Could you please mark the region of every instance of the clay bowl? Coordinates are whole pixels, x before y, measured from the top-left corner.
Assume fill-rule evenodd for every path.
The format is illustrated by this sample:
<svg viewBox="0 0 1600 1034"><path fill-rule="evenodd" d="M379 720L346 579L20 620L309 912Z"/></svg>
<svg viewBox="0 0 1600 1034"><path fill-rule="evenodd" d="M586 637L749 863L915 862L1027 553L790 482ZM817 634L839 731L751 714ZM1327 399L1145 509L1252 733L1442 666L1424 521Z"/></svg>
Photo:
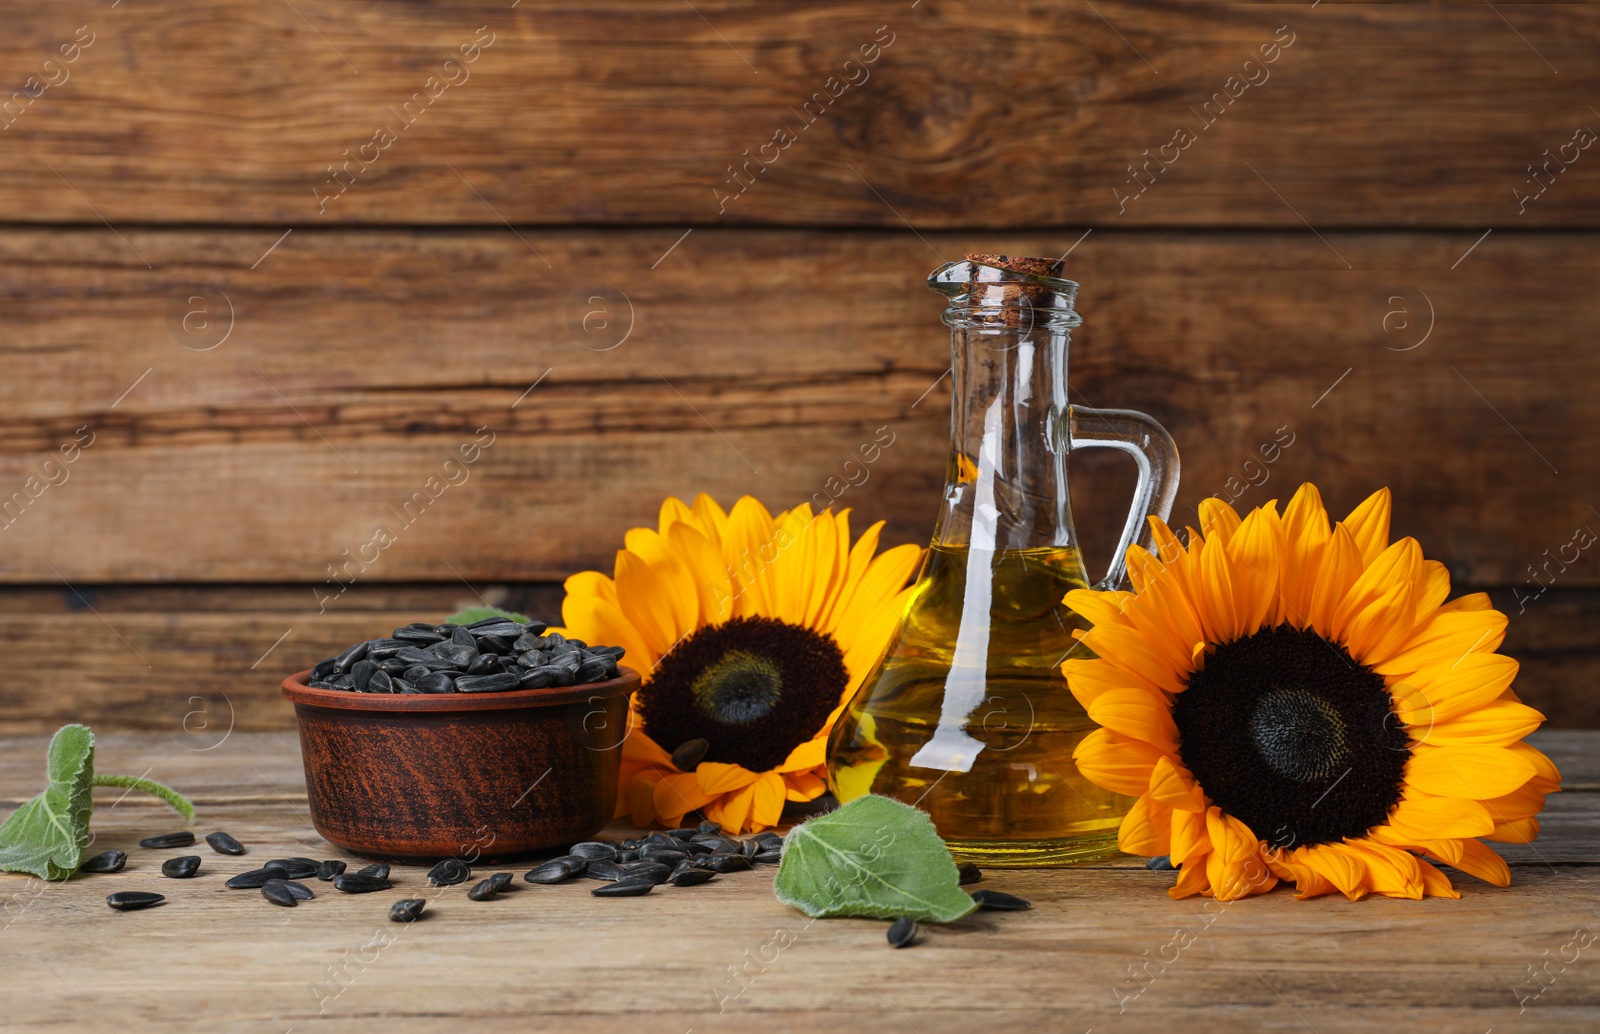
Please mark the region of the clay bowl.
<svg viewBox="0 0 1600 1034"><path fill-rule="evenodd" d="M629 696L640 684L638 673L623 667L615 680L578 686L470 694L382 695L310 688L306 670L283 681L282 692L296 707L312 822L324 839L354 853L391 861L422 862L452 857L490 862L566 846L593 836L607 824L614 812Z"/></svg>

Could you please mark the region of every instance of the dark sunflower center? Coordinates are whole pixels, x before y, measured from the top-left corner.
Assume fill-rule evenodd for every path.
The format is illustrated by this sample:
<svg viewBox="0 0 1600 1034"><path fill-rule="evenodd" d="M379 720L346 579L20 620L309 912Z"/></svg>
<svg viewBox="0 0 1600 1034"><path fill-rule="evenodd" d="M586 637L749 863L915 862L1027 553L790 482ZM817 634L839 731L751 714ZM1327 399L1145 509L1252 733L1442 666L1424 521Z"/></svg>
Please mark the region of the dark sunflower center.
<svg viewBox="0 0 1600 1034"><path fill-rule="evenodd" d="M735 649L724 654L722 658L702 671L692 684L691 690L702 712L709 720L731 725L747 725L770 713L780 700L783 688L782 675L777 664L766 657Z"/></svg>
<svg viewBox="0 0 1600 1034"><path fill-rule="evenodd" d="M700 630L676 644L660 661L639 698L645 732L669 753L691 739L705 739L709 745L702 760L737 764L759 773L776 767L796 747L818 733L849 682L842 653L830 636L770 618L740 618Z"/></svg>
<svg viewBox="0 0 1600 1034"><path fill-rule="evenodd" d="M1180 735L1180 758L1215 804L1244 822L1270 846L1285 849L1357 837L1383 822L1401 797L1401 776L1410 752L1405 727L1392 718L1393 702L1382 677L1354 661L1347 651L1315 634L1285 625L1261 631L1217 648L1178 696L1172 713Z"/></svg>

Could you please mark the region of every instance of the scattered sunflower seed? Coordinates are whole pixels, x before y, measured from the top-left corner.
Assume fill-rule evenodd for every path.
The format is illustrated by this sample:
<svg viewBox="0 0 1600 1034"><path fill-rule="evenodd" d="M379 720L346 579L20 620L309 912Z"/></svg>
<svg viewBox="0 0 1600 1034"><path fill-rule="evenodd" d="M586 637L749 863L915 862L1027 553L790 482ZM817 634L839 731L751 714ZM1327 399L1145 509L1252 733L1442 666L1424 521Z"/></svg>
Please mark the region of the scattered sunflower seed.
<svg viewBox="0 0 1600 1034"><path fill-rule="evenodd" d="M191 846L196 842L193 832L185 830L146 838L139 842L140 848L157 849Z"/></svg>
<svg viewBox="0 0 1600 1034"><path fill-rule="evenodd" d="M121 871L126 864L127 856L125 852L113 849L106 851L87 860L80 867L80 872L91 873L113 873Z"/></svg>
<svg viewBox="0 0 1600 1034"><path fill-rule="evenodd" d="M192 877L198 872L201 862L201 857L192 855L169 858L162 863L161 869L163 876L176 879L184 879Z"/></svg>
<svg viewBox="0 0 1600 1034"><path fill-rule="evenodd" d="M1026 910L1031 908L1031 903L1018 897L998 891L986 889L982 889L972 892L971 896L981 910L1011 911Z"/></svg>
<svg viewBox="0 0 1600 1034"><path fill-rule="evenodd" d="M108 906L119 911L131 911L149 908L159 904L165 900L163 895L148 892L132 891L124 891L110 894L106 899Z"/></svg>
<svg viewBox="0 0 1600 1034"><path fill-rule="evenodd" d="M615 896L621 897L632 896L640 896L650 893L656 885L655 881L647 878L637 877L631 877L597 887L591 891L591 895L604 897Z"/></svg>
<svg viewBox="0 0 1600 1034"><path fill-rule="evenodd" d="M393 904L389 911L389 917L391 921L408 923L416 921L421 918L426 905L426 899L404 899Z"/></svg>
<svg viewBox="0 0 1600 1034"><path fill-rule="evenodd" d="M912 944L915 940L919 931L918 925L914 919L907 917L902 917L895 920L888 930L887 937L888 943L895 948L903 948Z"/></svg>
<svg viewBox="0 0 1600 1034"><path fill-rule="evenodd" d="M242 844L231 835L223 831L215 831L205 837L206 842L218 853L237 856L246 853Z"/></svg>
<svg viewBox="0 0 1600 1034"><path fill-rule="evenodd" d="M436 864L427 874L428 881L435 886L448 886L462 883L471 878L471 869L466 863L458 859L446 859Z"/></svg>
<svg viewBox="0 0 1600 1034"><path fill-rule="evenodd" d="M957 867L960 885L967 885L979 882L982 878L982 870L972 862L958 862Z"/></svg>
<svg viewBox="0 0 1600 1034"><path fill-rule="evenodd" d="M494 899L497 895L497 889L492 880L484 879L470 889L467 893L468 899L476 901L485 901Z"/></svg>
<svg viewBox="0 0 1600 1034"><path fill-rule="evenodd" d="M336 889L346 893L367 893L389 889L392 885L389 880L347 873L335 877L333 884Z"/></svg>
<svg viewBox="0 0 1600 1034"><path fill-rule="evenodd" d="M289 886L289 882L281 879L273 879L268 881L260 888L263 897L271 903L286 907L295 907L299 900Z"/></svg>
<svg viewBox="0 0 1600 1034"><path fill-rule="evenodd" d="M316 874L317 879L325 882L329 882L346 871L347 865L345 861L337 859L331 859L320 862Z"/></svg>

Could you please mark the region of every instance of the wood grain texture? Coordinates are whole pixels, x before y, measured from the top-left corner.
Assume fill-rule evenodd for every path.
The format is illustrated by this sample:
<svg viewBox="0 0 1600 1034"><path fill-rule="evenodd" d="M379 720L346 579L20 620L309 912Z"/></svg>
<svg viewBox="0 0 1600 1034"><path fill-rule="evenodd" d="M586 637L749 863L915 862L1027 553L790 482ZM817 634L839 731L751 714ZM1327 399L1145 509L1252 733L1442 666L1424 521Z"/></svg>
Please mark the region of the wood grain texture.
<svg viewBox="0 0 1600 1034"><path fill-rule="evenodd" d="M0 162L0 220L91 224L132 222L533 224L742 223L940 228L1085 225L1370 226L1595 226L1600 160L1575 147L1545 175L1553 185L1525 204L1512 191L1537 192L1528 170L1599 121L1581 98L1600 95L1600 68L1592 61L1600 20L1586 5L1518 5L1502 17L1482 5L1061 4L1022 8L995 2L888 9L857 3L717 3L693 6L622 0L441 5L217 2L203 9L164 0L128 6L6 4L0 63L8 103ZM1153 186L1133 204L1113 194L1183 129L1195 137L1142 175ZM715 192L766 143L770 165L750 165L748 189L727 205ZM444 65L475 38L494 40L469 65ZM67 66L56 53L82 29L91 43ZM1275 37L1293 42L1261 64ZM887 42L866 65L859 48Z"/></svg>
<svg viewBox="0 0 1600 1034"><path fill-rule="evenodd" d="M48 674L38 679L0 682L0 733L47 733L72 720L98 728L146 730L198 751L216 745L232 730L279 730L294 727L293 711L278 689L282 679L360 640L376 637L413 620L440 620L464 606L489 603L558 622L562 592L559 585L456 584L450 585L359 584L322 613L309 586L80 587L76 590L11 587L0 591L0 616L12 638L51 660ZM1518 614L1516 601L1504 590L1493 591L1494 603L1512 618L1503 652L1521 662L1516 688L1522 698L1547 716L1549 728L1567 729L1600 727L1600 700L1591 688L1600 680L1600 653L1593 633L1600 616L1600 594L1591 590L1552 592Z"/></svg>
<svg viewBox="0 0 1600 1034"><path fill-rule="evenodd" d="M610 1031L643 1025L673 1031L842 1031L903 1026L924 1034L988 1031L1371 1031L1591 1030L1600 1019L1600 972L1583 961L1550 965L1541 994L1526 969L1560 956L1577 931L1595 932L1597 830L1592 820L1574 821L1600 784L1596 733L1539 737L1564 767L1571 789L1553 798L1542 840L1552 863L1512 858L1513 886L1499 891L1460 875L1461 901L1293 901L1286 890L1229 905L1167 899L1169 875L1144 871L1133 859L1067 870L988 871L983 885L1018 893L1035 903L1029 913L991 914L924 931L920 944L899 953L885 946L881 921L808 921L772 899L771 868L618 902L593 899L584 884L519 888L496 902L467 902L464 887L428 888L419 868L397 867L393 892L355 896L326 890L292 910L271 907L256 892L223 890L223 879L268 857L338 855L308 828L293 736L243 733L213 752L175 751L157 736L102 735L98 755L102 769L150 773L195 793L199 833L225 827L250 848L244 858L223 858L202 847L202 875L182 883L157 876L158 861L177 851L140 851L137 838L176 826L156 805L108 795L97 805L96 846L131 850L125 872L43 885L22 876L0 876L8 959L7 1024L20 1030L90 1029L102 1019L119 1032L232 1029L275 1031L480 1029ZM36 790L45 740L0 738L0 799L19 801ZM117 914L102 903L112 890L149 888L168 895L168 903L147 913ZM411 894L430 898L429 919L408 928L384 921L389 902ZM1180 930L1190 937L1175 959L1168 948Z"/></svg>
<svg viewBox="0 0 1600 1034"><path fill-rule="evenodd" d="M583 567L608 566L626 528L651 521L663 496L756 494L776 508L835 498L863 518L888 518L893 542L925 539L944 472L948 402L948 338L923 279L938 260L970 250L1056 254L1074 243L1066 236L699 231L672 247L674 232L360 231L295 233L253 268L274 238L257 231L137 231L127 235L152 271L104 230L36 231L0 231L9 332L1 346L10 376L0 383L0 501L35 486L4 522L0 580L42 584L155 580L303 582L336 592L339 581L555 580ZM1591 399L1600 364L1587 340L1599 314L1600 253L1591 234L1496 234L1456 265L1470 235L1095 233L1068 260L1084 287L1070 377L1080 403L1146 409L1171 429L1185 458L1179 516L1213 493L1253 507L1313 479L1340 515L1382 484L1397 490L1395 534L1415 534L1462 584L1577 587L1600 585L1600 553L1569 546L1582 528L1600 528L1591 491L1600 468L1600 416ZM1074 466L1076 517L1094 552L1108 548L1124 515L1128 473L1114 463ZM858 448L894 436L857 486L844 481ZM396 540L362 570L344 567L383 524ZM446 487L451 457L478 434L494 441ZM94 441L47 486L45 461L90 433ZM181 320L201 310L233 317L190 335Z"/></svg>

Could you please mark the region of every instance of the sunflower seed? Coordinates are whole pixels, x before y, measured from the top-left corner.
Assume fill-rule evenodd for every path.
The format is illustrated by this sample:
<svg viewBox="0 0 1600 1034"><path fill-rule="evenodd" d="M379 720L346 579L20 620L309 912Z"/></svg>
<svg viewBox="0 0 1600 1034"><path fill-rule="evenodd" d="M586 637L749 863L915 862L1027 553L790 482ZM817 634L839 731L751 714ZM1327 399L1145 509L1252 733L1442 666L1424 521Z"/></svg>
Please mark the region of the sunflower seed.
<svg viewBox="0 0 1600 1034"><path fill-rule="evenodd" d="M497 891L491 880L485 879L473 886L467 893L468 900L481 901L487 901L496 897Z"/></svg>
<svg viewBox="0 0 1600 1034"><path fill-rule="evenodd" d="M704 758L709 748L709 742L703 738L694 738L681 743L671 755L672 764L681 772L693 771ZM707 832L706 825L716 826L716 823L702 823L699 832ZM708 832L721 832L719 827Z"/></svg>
<svg viewBox="0 0 1600 1034"><path fill-rule="evenodd" d="M261 888L262 896L274 904L286 907L295 907L299 900L289 886L288 882L280 879L273 879L264 884Z"/></svg>
<svg viewBox="0 0 1600 1034"><path fill-rule="evenodd" d="M456 679L455 686L457 692L464 693L501 691L516 688L520 682L518 676L505 673L492 674L494 675L463 676Z"/></svg>
<svg viewBox="0 0 1600 1034"><path fill-rule="evenodd" d="M656 882L647 878L639 878L635 877L619 880L609 884L594 888L590 893L595 896L641 896L649 893L654 889Z"/></svg>
<svg viewBox="0 0 1600 1034"><path fill-rule="evenodd" d="M570 855L590 860L615 860L617 856L617 848L609 843L598 841L588 841L575 844L568 850Z"/></svg>
<svg viewBox="0 0 1600 1034"><path fill-rule="evenodd" d="M982 873L978 866L971 862L957 862L958 879L959 885L967 885L978 882L982 879Z"/></svg>
<svg viewBox="0 0 1600 1034"><path fill-rule="evenodd" d="M368 692L369 681L374 673L379 670L377 664L370 659L364 659L355 663L350 672L351 676L354 680L354 687L356 692Z"/></svg>
<svg viewBox="0 0 1600 1034"><path fill-rule="evenodd" d="M673 870L671 865L652 861L642 861L623 866L619 879L648 879L657 884L665 882L670 876Z"/></svg>
<svg viewBox="0 0 1600 1034"><path fill-rule="evenodd" d="M389 889L392 885L388 879L380 879L348 873L334 877L333 884L336 889L346 893L367 893Z"/></svg>
<svg viewBox="0 0 1600 1034"><path fill-rule="evenodd" d="M513 874L509 872L498 872L491 875L488 881L497 893L507 890L512 884L513 878Z"/></svg>
<svg viewBox="0 0 1600 1034"><path fill-rule="evenodd" d="M750 859L742 854L718 852L704 859L704 864L718 873L725 873L748 870L752 868L752 863Z"/></svg>
<svg viewBox="0 0 1600 1034"><path fill-rule="evenodd" d="M575 677L578 683L587 683L606 679L613 666L612 662L605 658L590 658L582 660L575 672Z"/></svg>
<svg viewBox="0 0 1600 1034"><path fill-rule="evenodd" d="M371 877L379 879L389 879L391 872L391 866L387 863L372 863L356 871L355 875Z"/></svg>
<svg viewBox="0 0 1600 1034"><path fill-rule="evenodd" d="M781 863L782 858L782 854L781 850L773 849L768 849L757 852L752 858L752 861L759 863L770 864L776 864Z"/></svg>
<svg viewBox="0 0 1600 1034"><path fill-rule="evenodd" d="M430 883L435 886L448 886L462 883L471 878L471 868L464 862L458 859L447 859L438 863L428 871L427 878Z"/></svg>
<svg viewBox="0 0 1600 1034"><path fill-rule="evenodd" d="M693 841L683 842L680 848L692 857L712 854L716 850L711 846L706 844Z"/></svg>
<svg viewBox="0 0 1600 1034"><path fill-rule="evenodd" d="M189 855L170 858L163 862L161 868L163 876L176 879L185 879L193 877L199 870L202 859L198 856Z"/></svg>
<svg viewBox="0 0 1600 1034"><path fill-rule="evenodd" d="M344 691L354 691L354 680L352 676L348 675L343 675L332 680L330 684L331 688Z"/></svg>
<svg viewBox="0 0 1600 1034"><path fill-rule="evenodd" d="M493 654L486 653L475 656L467 666L466 670L468 675L480 675L498 671L500 658Z"/></svg>
<svg viewBox="0 0 1600 1034"><path fill-rule="evenodd" d="M286 880L281 882L297 900L310 900L316 896L310 888L299 882Z"/></svg>
<svg viewBox="0 0 1600 1034"><path fill-rule="evenodd" d="M432 627L420 628L409 627L401 629L396 629L393 638L414 644L420 643L426 645L444 641L446 637Z"/></svg>
<svg viewBox="0 0 1600 1034"><path fill-rule="evenodd" d="M87 860L80 867L79 871L85 873L113 873L121 871L126 864L127 856L125 852L116 849L106 851Z"/></svg>
<svg viewBox="0 0 1600 1034"><path fill-rule="evenodd" d="M625 873L624 867L612 861L600 860L587 860L583 874L588 878L605 881L614 881L622 877Z"/></svg>
<svg viewBox="0 0 1600 1034"><path fill-rule="evenodd" d="M711 835L719 834L723 831L721 825L717 822L710 820L704 820L698 825L697 829L700 834Z"/></svg>
<svg viewBox="0 0 1600 1034"><path fill-rule="evenodd" d="M455 688L455 681L451 676L443 672L431 672L413 681L419 691L426 694L452 693Z"/></svg>
<svg viewBox="0 0 1600 1034"><path fill-rule="evenodd" d="M1031 903L1018 897L998 891L986 889L982 889L972 892L971 896L981 910L1013 911L1031 909Z"/></svg>
<svg viewBox="0 0 1600 1034"><path fill-rule="evenodd" d="M376 660L382 660L394 658L399 651L411 644L402 639L392 638L383 638L368 641L367 657Z"/></svg>
<svg viewBox="0 0 1600 1034"><path fill-rule="evenodd" d="M697 831L691 828L678 828L665 831L665 835L681 842L687 841L694 836Z"/></svg>
<svg viewBox="0 0 1600 1034"><path fill-rule="evenodd" d="M520 675L518 681L518 688L526 689L533 688L546 688L555 684L555 679L553 675L539 668L533 668Z"/></svg>
<svg viewBox="0 0 1600 1034"><path fill-rule="evenodd" d="M368 647L368 642L361 642L350 647L334 658L334 670L341 674L348 673L356 662L365 657Z"/></svg>
<svg viewBox="0 0 1600 1034"><path fill-rule="evenodd" d="M421 666L431 671L446 670L454 667L453 662L413 646L409 646L399 651L396 656L409 664Z"/></svg>
<svg viewBox="0 0 1600 1034"><path fill-rule="evenodd" d="M229 855L242 855L247 852L241 843L229 834L223 831L216 831L207 835L205 839L209 846L216 852Z"/></svg>
<svg viewBox="0 0 1600 1034"><path fill-rule="evenodd" d="M454 667L464 669L479 657L479 653L475 649L460 646L447 642L442 642L429 648L430 652L440 658L447 660Z"/></svg>
<svg viewBox="0 0 1600 1034"><path fill-rule="evenodd" d="M1173 864L1169 856L1155 856L1147 859L1145 863L1146 870L1165 871L1175 871L1178 867Z"/></svg>
<svg viewBox="0 0 1600 1034"><path fill-rule="evenodd" d="M297 857L296 858L274 859L266 863L262 868L279 871L284 879L296 880L315 876L321 863L313 859Z"/></svg>
<svg viewBox="0 0 1600 1034"><path fill-rule="evenodd" d="M680 867L673 872L669 881L675 886L683 887L699 885L709 881L717 875L713 870L700 867L691 866L689 867Z"/></svg>
<svg viewBox="0 0 1600 1034"><path fill-rule="evenodd" d="M619 863L624 864L639 861L642 853L638 850L619 850L615 860Z"/></svg>
<svg viewBox="0 0 1600 1034"><path fill-rule="evenodd" d="M759 842L752 839L747 839L740 842L740 853L748 858L752 858L762 850L762 846Z"/></svg>
<svg viewBox="0 0 1600 1034"><path fill-rule="evenodd" d="M783 836L771 831L764 831L754 835L754 839L759 842L771 846L780 847L784 844L785 840Z"/></svg>
<svg viewBox="0 0 1600 1034"><path fill-rule="evenodd" d="M516 638L529 632L529 626L503 619L498 622L489 624L475 624L467 627L473 637L491 636Z"/></svg>
<svg viewBox="0 0 1600 1034"><path fill-rule="evenodd" d="M148 892L134 891L114 892L106 897L106 902L111 908L121 911L130 911L146 909L159 904L165 900L163 895Z"/></svg>
<svg viewBox="0 0 1600 1034"><path fill-rule="evenodd" d="M689 856L683 851L656 848L641 852L641 860L672 866L687 860Z"/></svg>
<svg viewBox="0 0 1600 1034"><path fill-rule="evenodd" d="M309 681L314 682L323 680L335 672L336 662L332 657L318 662L310 671Z"/></svg>
<svg viewBox="0 0 1600 1034"><path fill-rule="evenodd" d="M185 830L142 839L139 843L140 848L159 849L192 846L196 841L193 832Z"/></svg>
<svg viewBox="0 0 1600 1034"><path fill-rule="evenodd" d="M461 626L456 626L449 634L449 640L452 644L469 649L476 653L477 649L475 638L470 630ZM438 631L443 631L442 625Z"/></svg>
<svg viewBox="0 0 1600 1034"><path fill-rule="evenodd" d="M392 657L378 662L378 669L383 671L395 678L403 677L409 666L409 662L397 657Z"/></svg>
<svg viewBox="0 0 1600 1034"><path fill-rule="evenodd" d="M325 882L331 881L337 876L344 873L348 865L344 860L333 859L320 862L316 874L316 878Z"/></svg>
<svg viewBox="0 0 1600 1034"><path fill-rule="evenodd" d="M887 934L888 943L895 948L903 948L913 944L919 932L918 925L914 920L908 917L902 917L895 920L890 927Z"/></svg>
<svg viewBox="0 0 1600 1034"><path fill-rule="evenodd" d="M518 653L522 653L540 648L542 644L541 637L531 634L524 633L511 643L510 649Z"/></svg>
<svg viewBox="0 0 1600 1034"><path fill-rule="evenodd" d="M393 904L389 911L389 917L391 921L408 923L416 921L421 918L426 906L426 899L404 899Z"/></svg>
<svg viewBox="0 0 1600 1034"><path fill-rule="evenodd" d="M568 859L558 858L542 863L524 875L524 881L539 884L550 884L564 882L582 874L585 868L584 859Z"/></svg>
<svg viewBox="0 0 1600 1034"><path fill-rule="evenodd" d="M396 692L393 680L389 674L383 671L377 671L372 675L367 684L367 692L372 693L388 694Z"/></svg>
<svg viewBox="0 0 1600 1034"><path fill-rule="evenodd" d="M423 693L415 685L403 679L398 677L393 680L394 692L398 694L406 694L417 695Z"/></svg>
<svg viewBox="0 0 1600 1034"><path fill-rule="evenodd" d="M282 879L284 871L281 867L263 868L248 871L239 874L227 880L225 886L230 889L258 889L271 879Z"/></svg>

